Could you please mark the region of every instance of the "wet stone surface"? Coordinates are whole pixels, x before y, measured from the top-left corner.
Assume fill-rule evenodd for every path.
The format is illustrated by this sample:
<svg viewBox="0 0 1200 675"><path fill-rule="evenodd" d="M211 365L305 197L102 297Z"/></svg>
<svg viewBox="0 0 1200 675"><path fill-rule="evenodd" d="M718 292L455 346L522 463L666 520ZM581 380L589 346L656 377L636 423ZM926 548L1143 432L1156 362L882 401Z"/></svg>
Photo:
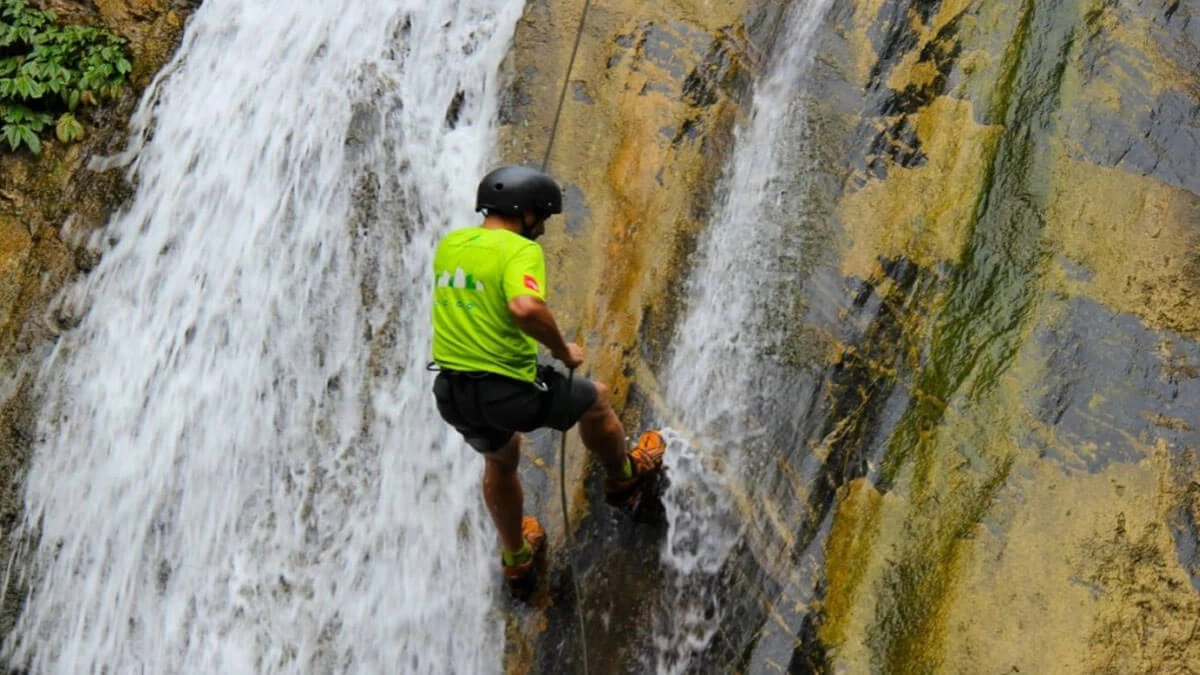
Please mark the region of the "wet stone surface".
<svg viewBox="0 0 1200 675"><path fill-rule="evenodd" d="M1193 586L1200 592L1200 552L1196 518L1200 511L1200 464L1195 460L1200 437L1200 345L1169 332L1148 330L1131 315L1115 314L1091 300L1079 297L1069 302L1065 317L1059 323L1035 327L1031 338L1049 357L1047 365L1053 383L1036 407L1041 422L1054 429L1054 444L1039 434L1030 433L1025 442L1040 449L1041 456L1060 463L1065 471L1098 474L1115 465L1143 462L1151 448L1164 447L1169 455L1170 481L1177 485L1169 492L1173 506L1168 520L1180 564L1192 579Z"/></svg>
<svg viewBox="0 0 1200 675"><path fill-rule="evenodd" d="M1066 109L1065 132L1069 148L1079 148L1080 158L1125 169L1133 173L1153 177L1200 195L1200 92L1195 85L1196 64L1200 62L1200 17L1197 9L1176 3L1166 9L1157 3L1126 3L1089 15L1086 25L1088 33L1074 66L1078 69L1083 100L1078 109Z"/></svg>
<svg viewBox="0 0 1200 675"><path fill-rule="evenodd" d="M643 25L637 42L642 56L646 61L663 69L667 74L671 82L680 82L687 75L690 68L690 59L685 60L680 54L704 55L712 41L712 36L706 32L688 24L680 22L671 22L665 26L653 23Z"/></svg>
<svg viewBox="0 0 1200 675"><path fill-rule="evenodd" d="M1113 313L1088 298L1071 300L1066 316L1060 325L1035 327L1032 337L1050 356L1048 367L1055 383L1038 407L1041 421L1054 428L1060 442L1050 446L1031 437L1030 441L1043 447L1044 455L1060 462L1068 470L1098 473L1115 463L1136 463L1145 455L1129 438L1148 446L1161 437L1176 452L1200 445L1200 379L1193 370L1200 364L1200 346L1173 335L1147 330L1135 316ZM1165 363L1162 356L1164 345L1171 345L1171 361ZM1064 448L1076 450L1066 455Z"/></svg>
<svg viewBox="0 0 1200 675"><path fill-rule="evenodd" d="M1174 510L1169 521L1169 525L1176 542L1176 552L1196 591L1200 594L1200 464L1199 449L1191 446L1172 461L1173 472L1180 500L1179 506Z"/></svg>

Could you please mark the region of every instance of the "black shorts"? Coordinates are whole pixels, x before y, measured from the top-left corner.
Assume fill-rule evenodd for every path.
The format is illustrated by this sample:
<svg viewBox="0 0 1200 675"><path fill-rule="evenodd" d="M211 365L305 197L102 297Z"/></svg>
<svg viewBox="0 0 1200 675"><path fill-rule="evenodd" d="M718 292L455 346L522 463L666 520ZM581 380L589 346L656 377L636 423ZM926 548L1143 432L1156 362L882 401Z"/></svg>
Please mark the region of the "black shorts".
<svg viewBox="0 0 1200 675"><path fill-rule="evenodd" d="M445 421L457 429L475 450L485 453L496 451L508 443L514 433L531 431L544 427L565 431L575 424L594 403L598 394L595 385L585 377L575 376L570 379L550 366L539 366L537 382L530 383L491 373L471 373L443 370L436 377L433 388L439 412Z"/></svg>

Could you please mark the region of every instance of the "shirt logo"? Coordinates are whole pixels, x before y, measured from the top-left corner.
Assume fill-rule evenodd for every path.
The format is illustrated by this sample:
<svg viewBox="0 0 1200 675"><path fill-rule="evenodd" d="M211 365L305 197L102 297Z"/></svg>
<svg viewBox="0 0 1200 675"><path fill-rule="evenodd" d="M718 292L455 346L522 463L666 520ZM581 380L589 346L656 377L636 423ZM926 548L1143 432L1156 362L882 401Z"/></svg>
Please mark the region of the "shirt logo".
<svg viewBox="0 0 1200 675"><path fill-rule="evenodd" d="M525 287L530 290L540 293L540 287L537 281L533 276L526 274L523 279Z"/></svg>
<svg viewBox="0 0 1200 675"><path fill-rule="evenodd" d="M471 290L479 292L485 291L483 281L475 279L473 275L465 272L461 267L456 269L453 274L447 271L438 276L436 286L438 287Z"/></svg>

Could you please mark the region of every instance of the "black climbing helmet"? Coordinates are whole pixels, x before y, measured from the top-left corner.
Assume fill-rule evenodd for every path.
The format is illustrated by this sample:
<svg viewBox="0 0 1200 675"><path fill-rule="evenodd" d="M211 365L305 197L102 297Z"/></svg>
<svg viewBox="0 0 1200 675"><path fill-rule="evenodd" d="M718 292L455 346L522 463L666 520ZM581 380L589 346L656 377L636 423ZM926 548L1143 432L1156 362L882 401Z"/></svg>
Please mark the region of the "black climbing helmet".
<svg viewBox="0 0 1200 675"><path fill-rule="evenodd" d="M540 218L545 218L562 212L562 193L557 183L548 175L535 169L513 165L498 168L486 175L478 186L475 210L520 218L525 211L530 211Z"/></svg>

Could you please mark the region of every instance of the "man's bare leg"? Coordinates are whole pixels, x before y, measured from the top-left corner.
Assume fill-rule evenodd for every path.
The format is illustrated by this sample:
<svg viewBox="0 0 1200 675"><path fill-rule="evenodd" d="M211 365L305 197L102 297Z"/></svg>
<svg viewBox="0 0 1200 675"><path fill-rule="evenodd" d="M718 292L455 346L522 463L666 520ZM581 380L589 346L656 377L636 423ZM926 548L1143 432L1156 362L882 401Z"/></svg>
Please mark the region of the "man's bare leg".
<svg viewBox="0 0 1200 675"><path fill-rule="evenodd" d="M518 473L521 436L515 433L506 445L497 451L485 454L485 467L483 479L483 496L498 532L502 547L511 554L523 549L524 543L522 529L523 507L523 492Z"/></svg>
<svg viewBox="0 0 1200 675"><path fill-rule="evenodd" d="M585 447L596 455L610 477L621 477L625 471L627 450L625 436L625 429L611 406L611 399L608 387L601 382L594 382L597 392L596 400L579 420L580 434Z"/></svg>

